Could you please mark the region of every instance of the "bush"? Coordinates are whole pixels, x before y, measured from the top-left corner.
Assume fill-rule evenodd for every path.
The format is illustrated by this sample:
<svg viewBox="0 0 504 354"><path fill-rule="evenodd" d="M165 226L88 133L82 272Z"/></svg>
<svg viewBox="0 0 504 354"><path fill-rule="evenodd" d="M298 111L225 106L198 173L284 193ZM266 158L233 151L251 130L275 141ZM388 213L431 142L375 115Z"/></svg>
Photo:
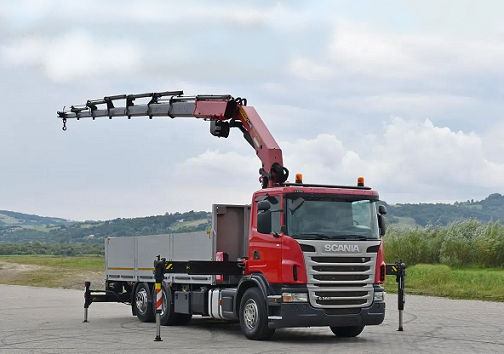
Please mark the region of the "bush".
<svg viewBox="0 0 504 354"><path fill-rule="evenodd" d="M384 244L385 258L387 262L394 262L400 259L408 265L423 263L436 264L440 263L453 267L475 266L488 267L504 267L504 227L498 222L491 221L486 225L475 219L470 219L451 223L444 228L439 225L428 225L424 228L409 228L390 225L384 238Z"/></svg>
<svg viewBox="0 0 504 354"><path fill-rule="evenodd" d="M35 242L33 243L0 243L0 255L52 255L75 256L81 256L98 254L103 255L104 253L104 244L98 244L77 243L69 244L46 243Z"/></svg>

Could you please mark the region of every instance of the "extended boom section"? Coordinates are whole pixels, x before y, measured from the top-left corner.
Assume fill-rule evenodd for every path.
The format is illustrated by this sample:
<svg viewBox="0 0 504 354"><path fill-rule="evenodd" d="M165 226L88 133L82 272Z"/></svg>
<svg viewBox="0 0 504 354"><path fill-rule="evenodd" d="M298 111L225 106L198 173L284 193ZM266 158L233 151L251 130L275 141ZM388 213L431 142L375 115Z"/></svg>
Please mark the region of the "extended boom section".
<svg viewBox="0 0 504 354"><path fill-rule="evenodd" d="M243 98L234 98L230 95L208 95L184 96L182 91L167 91L165 92L136 94L128 94L104 97L103 99L89 100L83 105L70 106L70 111L57 111L58 116L63 122L63 130L66 130L67 119L78 119L107 117L111 119L115 117L150 117L169 117L173 118L190 117L202 119L210 122L210 131L213 136L228 138L230 128L239 128L242 132L245 139L255 150L263 165L259 171L262 187L267 188L284 183L288 177L288 171L283 165L282 151L261 118L253 107L247 107L247 100ZM147 104L135 104L136 99L149 99ZM124 100L124 106L115 106L120 100Z"/></svg>

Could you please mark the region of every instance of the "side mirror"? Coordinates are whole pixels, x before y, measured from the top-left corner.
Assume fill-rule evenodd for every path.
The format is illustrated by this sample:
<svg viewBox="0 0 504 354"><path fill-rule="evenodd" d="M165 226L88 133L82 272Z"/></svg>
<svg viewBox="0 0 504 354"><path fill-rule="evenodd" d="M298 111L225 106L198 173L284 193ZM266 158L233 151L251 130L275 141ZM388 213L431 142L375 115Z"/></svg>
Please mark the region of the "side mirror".
<svg viewBox="0 0 504 354"><path fill-rule="evenodd" d="M257 218L257 231L262 234L271 234L272 230L272 214L271 210L263 210L258 213ZM268 204L269 206L269 202L265 202ZM259 204L262 203L263 202L259 202Z"/></svg>
<svg viewBox="0 0 504 354"><path fill-rule="evenodd" d="M258 204L257 209L258 207L258 211L266 211L270 209L271 207L271 205L269 201L265 200L261 201L259 201Z"/></svg>
<svg viewBox="0 0 504 354"><path fill-rule="evenodd" d="M383 215L381 214L379 214L377 215L378 219L378 224L380 231L380 236L384 236L386 232L386 228L385 219Z"/></svg>
<svg viewBox="0 0 504 354"><path fill-rule="evenodd" d="M378 210L379 214L384 215L388 214L387 213L387 210L385 206L383 205L379 205Z"/></svg>

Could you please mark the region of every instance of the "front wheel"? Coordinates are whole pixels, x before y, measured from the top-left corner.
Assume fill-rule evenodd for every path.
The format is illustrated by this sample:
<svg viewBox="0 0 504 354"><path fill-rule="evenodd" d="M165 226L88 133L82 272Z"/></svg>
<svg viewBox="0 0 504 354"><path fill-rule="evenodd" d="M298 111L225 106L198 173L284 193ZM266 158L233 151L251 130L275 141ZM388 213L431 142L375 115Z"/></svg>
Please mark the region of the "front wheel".
<svg viewBox="0 0 504 354"><path fill-rule="evenodd" d="M359 335L363 330L365 326L349 326L347 327L330 327L331 330L336 336L341 337L355 337Z"/></svg>
<svg viewBox="0 0 504 354"><path fill-rule="evenodd" d="M246 290L240 302L240 311L239 315L241 330L248 339L259 340L265 340L270 339L276 330L268 328L268 313L266 303L262 293L257 287L253 287Z"/></svg>

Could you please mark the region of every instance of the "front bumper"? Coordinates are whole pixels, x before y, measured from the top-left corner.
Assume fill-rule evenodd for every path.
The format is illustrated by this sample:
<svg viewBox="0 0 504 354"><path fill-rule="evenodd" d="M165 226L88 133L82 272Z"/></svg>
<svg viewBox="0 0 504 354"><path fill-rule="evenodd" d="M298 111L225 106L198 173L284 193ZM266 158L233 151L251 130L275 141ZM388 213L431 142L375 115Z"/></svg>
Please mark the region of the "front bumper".
<svg viewBox="0 0 504 354"><path fill-rule="evenodd" d="M314 308L308 303L280 303L280 316L273 316L269 318L269 328L299 327L330 326L353 326L376 325L383 323L385 315L385 302L375 302L369 307L356 309L351 313L346 313L334 314L329 310Z"/></svg>

